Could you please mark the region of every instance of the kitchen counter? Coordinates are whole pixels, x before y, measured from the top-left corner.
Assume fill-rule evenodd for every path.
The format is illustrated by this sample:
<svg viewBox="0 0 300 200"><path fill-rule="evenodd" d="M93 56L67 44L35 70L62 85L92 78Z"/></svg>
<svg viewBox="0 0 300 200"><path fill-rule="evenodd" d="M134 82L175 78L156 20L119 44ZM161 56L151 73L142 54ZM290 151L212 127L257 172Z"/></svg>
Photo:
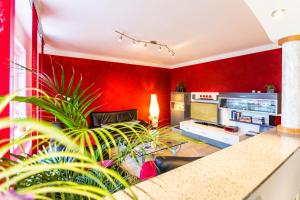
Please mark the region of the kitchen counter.
<svg viewBox="0 0 300 200"><path fill-rule="evenodd" d="M233 200L246 199L280 168L300 147L300 136L292 135L275 129L248 139L237 144L181 167L131 187L139 199L146 200L159 200L164 199L181 200L185 199L194 200ZM130 199L127 192L120 191L115 194L116 198L121 200Z"/></svg>

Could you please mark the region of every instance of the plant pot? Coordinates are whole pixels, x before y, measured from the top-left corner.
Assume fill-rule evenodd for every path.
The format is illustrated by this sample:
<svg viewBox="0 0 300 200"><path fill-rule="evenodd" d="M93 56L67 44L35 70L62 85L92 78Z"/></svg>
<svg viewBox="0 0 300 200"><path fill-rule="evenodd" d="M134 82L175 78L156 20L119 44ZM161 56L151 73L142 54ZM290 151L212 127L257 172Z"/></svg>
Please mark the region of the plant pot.
<svg viewBox="0 0 300 200"><path fill-rule="evenodd" d="M271 89L267 89L267 93L275 93L275 89L273 88Z"/></svg>
<svg viewBox="0 0 300 200"><path fill-rule="evenodd" d="M186 91L184 87L178 86L176 88L176 92L185 92Z"/></svg>

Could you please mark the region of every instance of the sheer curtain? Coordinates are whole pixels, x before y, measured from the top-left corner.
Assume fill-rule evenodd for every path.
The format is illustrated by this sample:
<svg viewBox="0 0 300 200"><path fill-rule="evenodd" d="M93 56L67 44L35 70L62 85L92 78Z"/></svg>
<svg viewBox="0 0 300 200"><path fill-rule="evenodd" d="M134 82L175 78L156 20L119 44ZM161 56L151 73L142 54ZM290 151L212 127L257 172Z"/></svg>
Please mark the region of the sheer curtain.
<svg viewBox="0 0 300 200"><path fill-rule="evenodd" d="M11 65L10 74L10 93L18 92L18 96L26 96L26 90L25 92L26 84L26 71L17 65L16 64L26 66L26 51L25 49L19 41L15 38L14 43L14 59L13 61L15 64ZM23 119L27 117L26 114L27 110L26 109L26 105L25 103L15 102L11 102L10 105L10 118L13 119ZM10 129L10 131L11 137L10 135L11 140L16 139L22 136L26 130L26 128L24 127L20 127L12 125ZM30 143L22 145L24 149L27 153L28 152L31 145ZM16 153L22 150L16 146L14 146L11 150L12 153Z"/></svg>

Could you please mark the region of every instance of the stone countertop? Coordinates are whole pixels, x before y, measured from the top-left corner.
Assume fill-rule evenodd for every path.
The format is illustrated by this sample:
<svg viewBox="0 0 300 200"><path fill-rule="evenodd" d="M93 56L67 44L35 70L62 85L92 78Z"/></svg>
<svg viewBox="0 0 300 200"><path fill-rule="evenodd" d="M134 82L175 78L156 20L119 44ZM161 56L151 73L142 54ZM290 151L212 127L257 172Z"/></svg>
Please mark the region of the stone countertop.
<svg viewBox="0 0 300 200"><path fill-rule="evenodd" d="M177 200L182 200L186 199L193 200L238 200L246 198L257 188L278 168L300 147L300 136L292 136L274 129L270 131L248 139L238 144L232 146L208 156L146 181L131 187L139 199L144 200L160 200L164 199ZM127 192L120 191L114 194L116 198L121 200L130 199Z"/></svg>

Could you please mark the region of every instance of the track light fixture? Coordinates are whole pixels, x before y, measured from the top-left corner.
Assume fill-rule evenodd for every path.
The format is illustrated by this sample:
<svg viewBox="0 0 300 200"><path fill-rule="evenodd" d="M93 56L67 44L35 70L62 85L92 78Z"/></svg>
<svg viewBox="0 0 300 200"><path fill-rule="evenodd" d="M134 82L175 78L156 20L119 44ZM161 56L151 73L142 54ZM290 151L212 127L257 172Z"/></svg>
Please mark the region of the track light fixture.
<svg viewBox="0 0 300 200"><path fill-rule="evenodd" d="M132 42L134 47L135 45L136 47L137 43L134 39Z"/></svg>
<svg viewBox="0 0 300 200"><path fill-rule="evenodd" d="M120 34L119 41L121 42L123 40L123 36L121 35Z"/></svg>
<svg viewBox="0 0 300 200"><path fill-rule="evenodd" d="M124 37L132 41L133 46L142 45L140 46L147 47L149 45L159 46L158 47L158 51L163 51L161 50L166 49L171 56L174 57L175 57L175 51L168 46L168 45L160 43L156 41L148 41L136 39L126 34L116 30L115 32L119 35L119 41L122 41Z"/></svg>
<svg viewBox="0 0 300 200"><path fill-rule="evenodd" d="M161 51L162 51L162 46L160 45L158 50Z"/></svg>

